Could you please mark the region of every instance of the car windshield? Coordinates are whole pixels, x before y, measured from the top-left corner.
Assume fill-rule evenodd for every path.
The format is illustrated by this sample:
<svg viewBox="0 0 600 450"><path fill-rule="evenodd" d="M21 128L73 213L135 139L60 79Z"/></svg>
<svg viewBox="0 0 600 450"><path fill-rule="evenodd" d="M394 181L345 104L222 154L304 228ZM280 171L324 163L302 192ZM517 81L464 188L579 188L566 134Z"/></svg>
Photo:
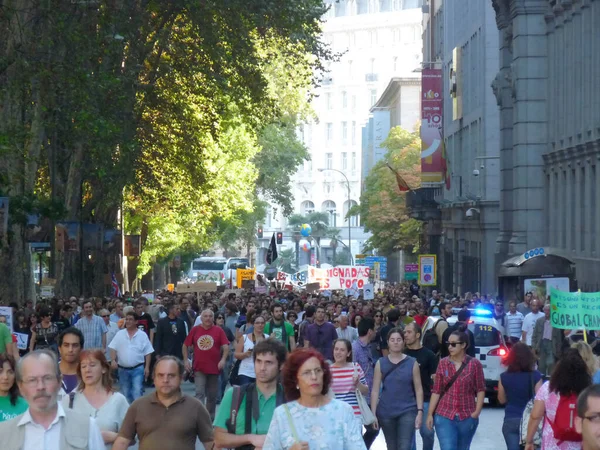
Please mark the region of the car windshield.
<svg viewBox="0 0 600 450"><path fill-rule="evenodd" d="M501 344L499 331L495 327L491 325L475 324L473 331L474 334L475 346L480 347L488 347L497 346Z"/></svg>
<svg viewBox="0 0 600 450"><path fill-rule="evenodd" d="M193 261L193 270L202 270L206 271L210 270L215 271L219 271L224 269L225 262L211 261Z"/></svg>

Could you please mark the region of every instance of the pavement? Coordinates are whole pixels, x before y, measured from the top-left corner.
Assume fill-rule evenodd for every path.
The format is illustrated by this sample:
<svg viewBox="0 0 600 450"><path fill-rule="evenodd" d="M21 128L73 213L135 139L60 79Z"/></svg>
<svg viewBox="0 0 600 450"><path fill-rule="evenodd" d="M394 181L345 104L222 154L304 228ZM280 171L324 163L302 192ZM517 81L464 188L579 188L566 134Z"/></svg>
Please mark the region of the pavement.
<svg viewBox="0 0 600 450"><path fill-rule="evenodd" d="M505 442L501 431L504 414L504 409L500 407L494 407L490 406L486 403L480 417L480 422L471 446L472 450L495 450L505 448ZM387 450L384 437L381 431L372 446L370 450ZM195 395L195 388L192 383L186 382L181 386L184 394L192 396ZM419 433L417 431L417 449L421 449L422 444ZM198 440L196 443L196 450L204 450L203 446ZM440 450L439 443L436 439L434 450ZM138 450L138 445L130 447L128 449ZM153 391L153 389L147 388L146 393Z"/></svg>

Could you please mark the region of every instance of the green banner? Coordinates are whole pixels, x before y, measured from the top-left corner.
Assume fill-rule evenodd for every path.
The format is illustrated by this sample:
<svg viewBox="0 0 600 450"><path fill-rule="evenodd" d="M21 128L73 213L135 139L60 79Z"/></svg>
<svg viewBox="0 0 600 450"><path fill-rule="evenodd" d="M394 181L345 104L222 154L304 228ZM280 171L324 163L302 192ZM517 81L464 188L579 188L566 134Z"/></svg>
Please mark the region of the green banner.
<svg viewBox="0 0 600 450"><path fill-rule="evenodd" d="M592 293L569 292L559 291L552 287L550 291L551 297L551 324L554 328L565 329L575 329L600 330L600 292Z"/></svg>

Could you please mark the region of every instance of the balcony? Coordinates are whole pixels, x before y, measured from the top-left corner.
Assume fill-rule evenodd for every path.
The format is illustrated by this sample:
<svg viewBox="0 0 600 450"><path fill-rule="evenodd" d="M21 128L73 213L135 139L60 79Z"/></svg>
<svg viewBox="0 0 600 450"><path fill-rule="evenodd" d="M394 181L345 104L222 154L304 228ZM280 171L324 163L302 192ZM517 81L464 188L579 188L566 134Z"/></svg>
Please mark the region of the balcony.
<svg viewBox="0 0 600 450"><path fill-rule="evenodd" d="M409 211L409 215L413 218L423 221L435 220L441 218L441 212L435 199L439 194L440 188L420 188L406 193L406 206Z"/></svg>
<svg viewBox="0 0 600 450"><path fill-rule="evenodd" d="M378 80L378 74L374 73L367 73L365 76L366 83L367 82L377 82Z"/></svg>

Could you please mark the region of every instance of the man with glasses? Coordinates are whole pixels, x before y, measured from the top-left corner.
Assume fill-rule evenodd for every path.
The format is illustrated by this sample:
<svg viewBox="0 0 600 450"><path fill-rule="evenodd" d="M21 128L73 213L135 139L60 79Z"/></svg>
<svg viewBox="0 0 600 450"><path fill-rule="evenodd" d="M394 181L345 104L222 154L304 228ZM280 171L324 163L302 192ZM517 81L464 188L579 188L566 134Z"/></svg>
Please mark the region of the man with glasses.
<svg viewBox="0 0 600 450"><path fill-rule="evenodd" d="M494 307L493 314L494 319L501 325L506 329L506 313L504 310L504 305L502 301L500 300L496 300Z"/></svg>
<svg viewBox="0 0 600 450"><path fill-rule="evenodd" d="M70 409L64 409L58 401L58 394L61 387L61 377L57 360L53 353L48 350L36 350L25 355L18 363L16 369L16 379L20 392L29 404L27 411L11 420L0 423L1 446L3 450L58 450L79 448L90 450L104 450L105 446L103 438L95 419L89 416L75 413Z"/></svg>
<svg viewBox="0 0 600 450"><path fill-rule="evenodd" d="M99 313L100 316L104 322L106 326L108 331L106 335L106 339L107 347L105 354L108 362L112 361L111 360L110 350L108 347L119 330L118 324L110 320L111 316L109 311L105 309L101 309Z"/></svg>
<svg viewBox="0 0 600 450"><path fill-rule="evenodd" d="M338 317L340 318L334 319L339 321L339 328L337 328L337 332L338 338L347 340L352 343L358 339L358 334L357 329L348 325L349 319L347 315L342 315Z"/></svg>
<svg viewBox="0 0 600 450"><path fill-rule="evenodd" d="M581 433L582 437L582 450L600 450L600 385L596 384L587 388L580 393L577 403L577 413L578 417L575 420L575 428L577 432Z"/></svg>

